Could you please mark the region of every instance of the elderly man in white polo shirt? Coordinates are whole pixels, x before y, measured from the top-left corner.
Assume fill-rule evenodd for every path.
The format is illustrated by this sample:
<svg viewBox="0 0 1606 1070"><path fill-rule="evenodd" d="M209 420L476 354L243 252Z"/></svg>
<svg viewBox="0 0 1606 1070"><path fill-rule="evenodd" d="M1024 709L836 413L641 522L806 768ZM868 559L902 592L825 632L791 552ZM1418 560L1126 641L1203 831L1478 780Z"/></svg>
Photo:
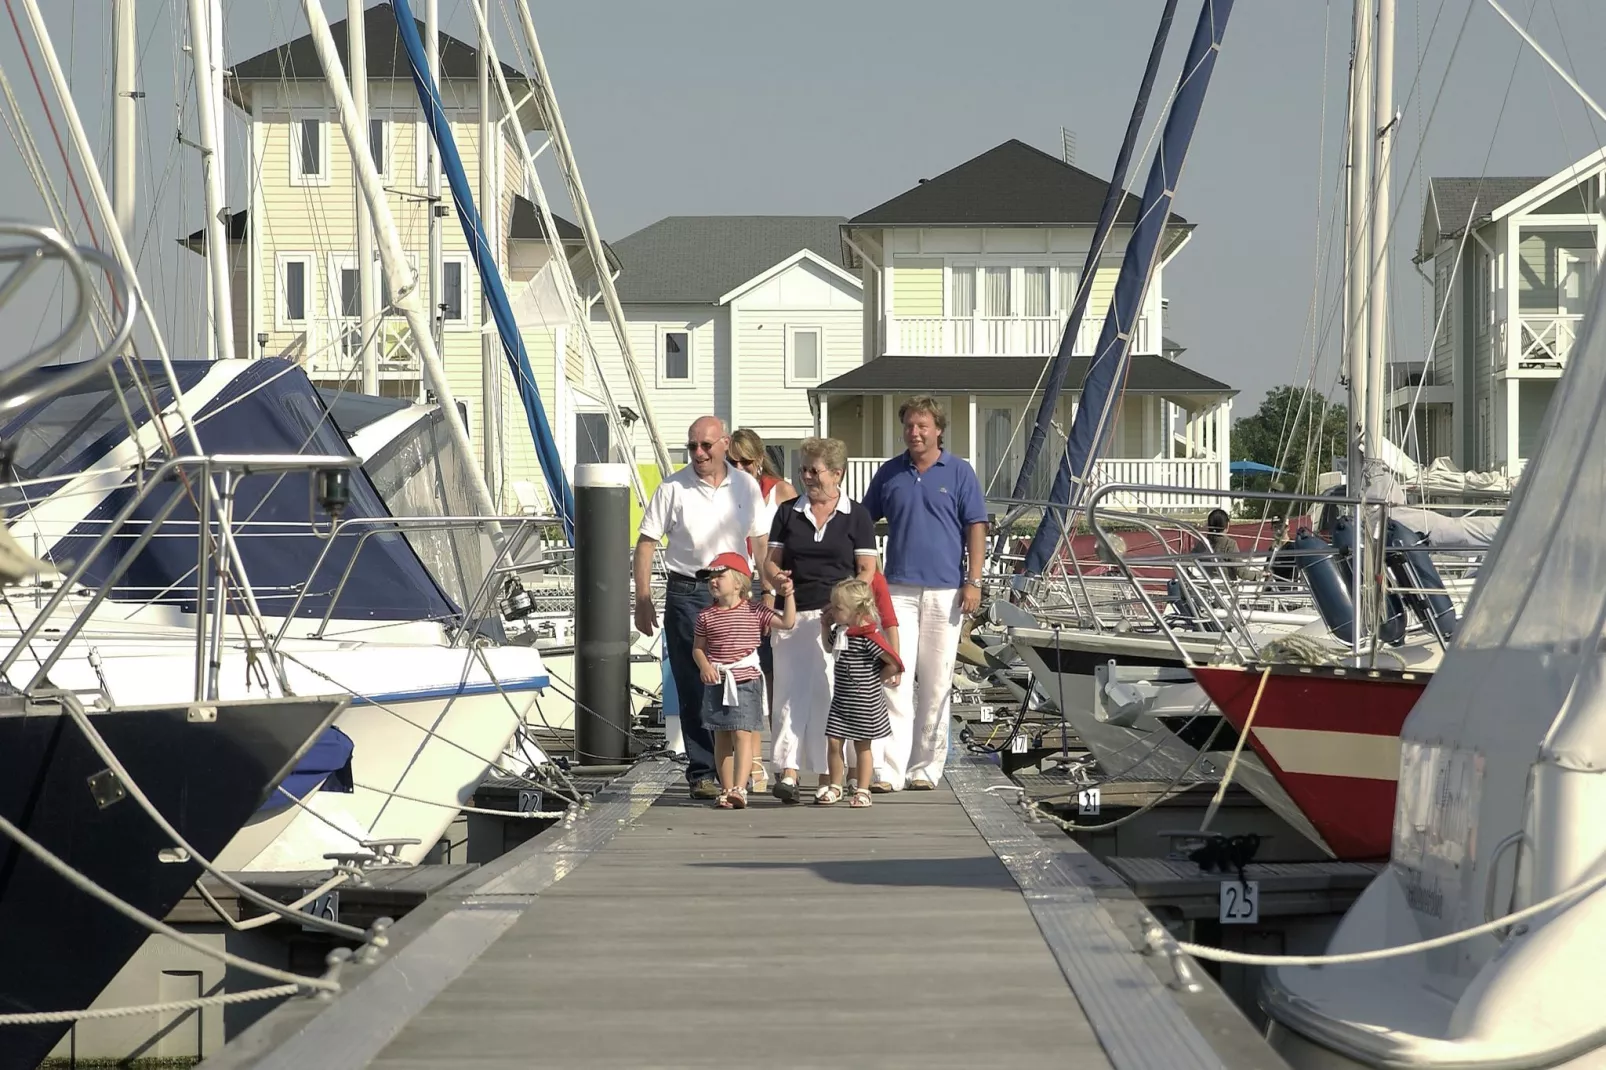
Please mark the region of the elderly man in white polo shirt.
<svg viewBox="0 0 1606 1070"><path fill-rule="evenodd" d="M758 481L726 461L729 437L723 421L706 415L691 425L686 446L690 463L658 486L644 511L634 555L635 623L641 634L652 635L659 623L649 587L653 554L660 541L666 540L665 561L669 575L664 617L668 658L679 702L680 721L688 759L687 778L694 798L713 799L720 791L715 774L712 735L703 725L701 702L704 690L693 652L695 616L713 602L709 587L697 574L722 552L739 552L759 563L768 530L764 525L765 507Z"/></svg>

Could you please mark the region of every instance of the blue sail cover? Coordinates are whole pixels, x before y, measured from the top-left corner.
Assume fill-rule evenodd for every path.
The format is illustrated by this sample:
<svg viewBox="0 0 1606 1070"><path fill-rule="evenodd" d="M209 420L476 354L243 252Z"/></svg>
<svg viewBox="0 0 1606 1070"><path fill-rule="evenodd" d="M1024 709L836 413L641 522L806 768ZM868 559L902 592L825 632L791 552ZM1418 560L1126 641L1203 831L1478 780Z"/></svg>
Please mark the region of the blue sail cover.
<svg viewBox="0 0 1606 1070"><path fill-rule="evenodd" d="M1017 500L1028 498L1034 472L1055 413L1096 276L1099 259L1126 193L1127 172L1172 25L1177 0L1166 0L1110 183L1093 234L1072 308L1044 386L1044 393L1011 496Z"/></svg>
<svg viewBox="0 0 1606 1070"><path fill-rule="evenodd" d="M284 616L304 584L309 589L297 615L320 618L330 611L332 597L349 565L353 567L332 614L337 619L452 621L458 614L402 535L390 530L371 535L358 547L362 526L341 534L315 576L308 576L327 544L309 526L313 520L326 533L331 519L315 505L311 472L248 475L237 481L233 514L237 546L263 614ZM302 369L280 359L241 362L241 371L195 417L206 453L348 455L351 451ZM0 430L0 439L29 446L18 450L18 475L63 476L93 468L129 435L110 383L91 382L18 414ZM112 589L114 600L169 604L194 613L197 554L194 474L188 486L176 480L171 486L183 496L175 511ZM75 528L49 548L54 562L80 560L134 494L133 478L98 502ZM153 489L109 545L91 562L83 582L102 586L126 550L169 500L169 489ZM353 468L347 518L383 518L392 515L365 473ZM187 390L218 367L208 362L176 362L179 384ZM182 431L173 443L181 456L201 453ZM65 444L46 448L37 436L41 425ZM141 367L149 382L162 382L159 364ZM148 421L148 413L129 396L136 420ZM172 399L162 390L157 403L164 408ZM59 374L60 369L45 369L35 375ZM126 393L127 372L118 372ZM43 495L30 489L33 502Z"/></svg>
<svg viewBox="0 0 1606 1070"><path fill-rule="evenodd" d="M258 809L257 816L263 816L280 811L293 804L292 799L305 799L315 790L344 793L354 793L354 775L352 770L353 740L332 724L320 736Z"/></svg>
<svg viewBox="0 0 1606 1070"><path fill-rule="evenodd" d="M1054 505L1046 508L1025 559L1026 574L1040 574L1068 526L1067 515L1082 499L1093 464L1112 433L1129 366L1130 345L1183 167L1234 0L1204 0L1175 96L1147 182L1137 222L1127 248L1105 323L1083 384L1080 401L1049 499Z"/></svg>
<svg viewBox="0 0 1606 1070"><path fill-rule="evenodd" d="M430 132L439 150L463 232L473 258L526 414L532 439L553 502L560 515L566 538L573 545L574 497L545 410L496 260L489 245L436 84L430 75L418 27L407 0L392 0L396 25L410 63L412 75Z"/></svg>

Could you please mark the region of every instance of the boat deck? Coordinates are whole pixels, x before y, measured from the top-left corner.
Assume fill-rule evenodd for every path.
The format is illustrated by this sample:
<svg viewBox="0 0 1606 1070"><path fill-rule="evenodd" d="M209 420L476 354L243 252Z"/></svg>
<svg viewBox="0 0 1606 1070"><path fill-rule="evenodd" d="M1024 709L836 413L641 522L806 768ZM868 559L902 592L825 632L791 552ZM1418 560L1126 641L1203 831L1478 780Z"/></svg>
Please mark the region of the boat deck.
<svg viewBox="0 0 1606 1070"><path fill-rule="evenodd" d="M740 813L690 801L675 764L645 763L613 783L580 819L540 836L429 897L393 930L393 942L373 964L347 968L343 992L332 1001L298 1000L283 1004L202 1065L211 1070L316 1070L322 1068L702 1067L727 1059L795 1067L921 1067L1254 1068L1284 1065L1208 977L1196 993L1174 986L1167 961L1137 952L1147 912L1116 875L1066 837L1021 819L996 765L957 756L945 787L879 798L871 810L782 805L767 796Z"/></svg>

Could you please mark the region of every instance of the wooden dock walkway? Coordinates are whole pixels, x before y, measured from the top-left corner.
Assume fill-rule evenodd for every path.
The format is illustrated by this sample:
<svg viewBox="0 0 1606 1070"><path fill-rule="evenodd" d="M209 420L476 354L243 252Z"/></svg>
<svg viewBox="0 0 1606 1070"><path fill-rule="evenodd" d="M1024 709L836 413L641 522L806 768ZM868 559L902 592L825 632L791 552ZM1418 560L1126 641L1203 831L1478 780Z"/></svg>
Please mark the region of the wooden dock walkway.
<svg viewBox="0 0 1606 1070"><path fill-rule="evenodd" d="M726 1062L792 1068L1071 1067L1170 1070L1284 1066L1208 977L1196 993L1168 985L1173 970L1163 957L1138 954L1146 912L1119 879L1065 836L1022 821L997 767L958 755L939 791L882 797L869 810L782 805L767 797L736 813L689 800L675 764L644 764L616 782L572 825L554 829L426 900L395 928L391 945L372 963L347 967L338 998L286 1002L203 1064L205 1070L415 1070L426 1067L703 1067Z"/></svg>

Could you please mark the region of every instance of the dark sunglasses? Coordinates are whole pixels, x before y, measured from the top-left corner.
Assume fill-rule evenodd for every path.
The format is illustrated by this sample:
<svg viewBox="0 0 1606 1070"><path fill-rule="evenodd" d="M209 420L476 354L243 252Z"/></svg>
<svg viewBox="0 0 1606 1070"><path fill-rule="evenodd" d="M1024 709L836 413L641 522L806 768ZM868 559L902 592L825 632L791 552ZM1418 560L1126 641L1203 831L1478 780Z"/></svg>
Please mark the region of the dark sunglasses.
<svg viewBox="0 0 1606 1070"><path fill-rule="evenodd" d="M714 448L718 445L718 441L708 441L704 442L687 442L686 447L688 454L697 453L699 450L711 453Z"/></svg>

